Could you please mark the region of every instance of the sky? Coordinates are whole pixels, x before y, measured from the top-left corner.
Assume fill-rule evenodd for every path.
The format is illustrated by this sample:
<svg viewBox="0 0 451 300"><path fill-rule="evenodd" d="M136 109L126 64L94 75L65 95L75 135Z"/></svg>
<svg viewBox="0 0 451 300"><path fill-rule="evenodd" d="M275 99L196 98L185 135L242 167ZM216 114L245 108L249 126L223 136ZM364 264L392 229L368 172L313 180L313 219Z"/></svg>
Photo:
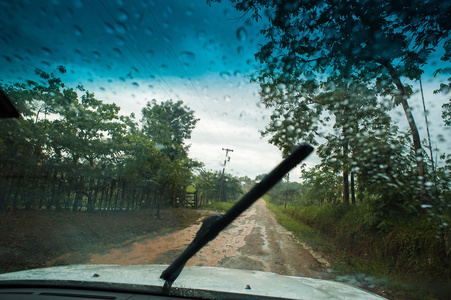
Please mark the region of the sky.
<svg viewBox="0 0 451 300"><path fill-rule="evenodd" d="M154 1L61 0L31 1L0 1L0 78L6 81L19 81L34 78L34 69L39 68L50 73L59 65L64 65L69 72L59 75L68 86L83 85L100 99L106 102L114 102L121 107L121 114L128 115L133 112L140 118L140 110L147 102L154 98L160 101L180 99L195 112L195 117L201 118L187 143L191 144L189 156L205 163L205 167L214 171L222 169L225 155L223 148L233 149L225 170L236 176L246 176L253 178L260 174L267 173L281 161L281 152L274 146L269 144L259 133L269 122L270 111L259 105L258 85L249 81L257 65L253 55L265 41L259 32L264 23L257 23L248 16L237 12L225 1L208 6L205 0L189 1L176 0ZM446 100L444 96L433 94L434 84L425 79L425 92L430 118L433 140L438 141L451 136L440 124L440 106ZM418 92L411 101L421 136L426 137L421 102ZM402 129L407 129L405 118L401 110L397 109L392 113ZM311 167L320 160L312 154L305 162ZM446 142L438 142L441 151L451 152ZM301 169L297 168L290 178L298 181Z"/></svg>

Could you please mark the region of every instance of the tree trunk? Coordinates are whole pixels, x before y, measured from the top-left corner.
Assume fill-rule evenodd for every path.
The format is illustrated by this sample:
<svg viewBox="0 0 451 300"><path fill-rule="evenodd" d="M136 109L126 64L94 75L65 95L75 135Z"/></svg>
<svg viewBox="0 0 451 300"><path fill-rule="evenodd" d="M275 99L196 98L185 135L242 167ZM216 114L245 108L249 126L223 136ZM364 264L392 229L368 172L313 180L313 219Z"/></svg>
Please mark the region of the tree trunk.
<svg viewBox="0 0 451 300"><path fill-rule="evenodd" d="M102 205L104 201L105 193L106 186L105 188L104 184L104 180L101 180L103 181L99 184L102 186L101 196L100 197L99 209L101 212L102 208Z"/></svg>
<svg viewBox="0 0 451 300"><path fill-rule="evenodd" d="M126 200L125 201L126 191L126 180L123 180L122 186L121 201L121 209L124 208L124 203ZM127 200L127 211L129 207L129 202Z"/></svg>
<svg viewBox="0 0 451 300"><path fill-rule="evenodd" d="M75 195L74 201L72 209L72 211L78 211L80 204L80 203L82 199L82 192L81 194L78 190Z"/></svg>
<svg viewBox="0 0 451 300"><path fill-rule="evenodd" d="M289 177L289 173L287 175L287 179L286 192L285 199L284 208L285 210L287 205L288 199L288 191Z"/></svg>
<svg viewBox="0 0 451 300"><path fill-rule="evenodd" d="M21 189L21 186L23 179L24 176L23 171L21 171L19 177L19 179L17 185L17 189L13 197L13 204L12 204L14 209L17 209L17 201L19 193Z"/></svg>
<svg viewBox="0 0 451 300"><path fill-rule="evenodd" d="M392 65L389 63L383 64L387 69L395 84L399 93L397 96L397 98L401 104L405 113L411 132L416 159L417 170L418 174L418 178L420 182L420 192L424 202L429 203L429 201L426 196L425 181L425 169L423 157L423 150L421 144L420 136L413 116L411 110L407 101L407 96L403 85L400 79Z"/></svg>
<svg viewBox="0 0 451 300"><path fill-rule="evenodd" d="M53 170L52 176L51 177L52 179L50 191L51 191L47 198L46 205L45 203L46 209L51 209L54 204L57 193L57 184L58 178L57 174L58 174L56 167Z"/></svg>
<svg viewBox="0 0 451 300"><path fill-rule="evenodd" d="M58 183L58 186L57 191L54 196L55 197L54 200L55 210L57 211L61 211L61 200L60 198L63 194L64 196L63 187L63 183L65 179L65 177L63 173L62 173Z"/></svg>
<svg viewBox="0 0 451 300"><path fill-rule="evenodd" d="M93 187L95 180L91 178L89 179L88 196L87 211L90 212L94 211L95 204L94 191L95 187Z"/></svg>
<svg viewBox="0 0 451 300"><path fill-rule="evenodd" d="M98 195L98 188L96 187L95 191L94 189L93 202L93 210L94 212L96 208L96 204Z"/></svg>
<svg viewBox="0 0 451 300"><path fill-rule="evenodd" d="M116 185L117 187L117 188L114 199L114 210L117 210L118 209L118 205L119 191L120 185L118 181Z"/></svg>
<svg viewBox="0 0 451 300"><path fill-rule="evenodd" d="M49 172L47 171L45 171L43 181L40 185L41 186L37 185L41 188L38 189L40 190L38 194L39 194L38 208L41 209L44 205L45 201L46 203L48 199L46 199L48 187L48 182Z"/></svg>
<svg viewBox="0 0 451 300"><path fill-rule="evenodd" d="M82 191L83 187L83 177L80 177L80 178L77 184L77 189L74 200L72 209L73 211L77 211L80 205L80 203L83 197Z"/></svg>
<svg viewBox="0 0 451 300"><path fill-rule="evenodd" d="M351 170L350 176L350 180L351 196L351 202L354 206L356 203L355 190L355 186L354 175L352 171Z"/></svg>
<svg viewBox="0 0 451 300"><path fill-rule="evenodd" d="M160 199L161 199L159 196L157 200L157 196L156 192L154 192L154 196L156 199L156 205L157 205L156 209L157 207L156 216L159 220L161 218L160 213Z"/></svg>
<svg viewBox="0 0 451 300"><path fill-rule="evenodd" d="M343 127L343 137L344 141L343 146L343 203L347 205L349 204L349 175L347 166L348 156L348 143L345 138L345 127Z"/></svg>
<svg viewBox="0 0 451 300"><path fill-rule="evenodd" d="M110 187L110 189L108 201L108 210L111 210L112 208L111 204L114 192L115 184L116 184L116 180L112 180Z"/></svg>
<svg viewBox="0 0 451 300"><path fill-rule="evenodd" d="M8 164L2 164L1 169L2 171L0 175L0 211L1 211L7 208L12 190L13 188L13 181L14 176L13 175L14 173L12 169L5 166Z"/></svg>

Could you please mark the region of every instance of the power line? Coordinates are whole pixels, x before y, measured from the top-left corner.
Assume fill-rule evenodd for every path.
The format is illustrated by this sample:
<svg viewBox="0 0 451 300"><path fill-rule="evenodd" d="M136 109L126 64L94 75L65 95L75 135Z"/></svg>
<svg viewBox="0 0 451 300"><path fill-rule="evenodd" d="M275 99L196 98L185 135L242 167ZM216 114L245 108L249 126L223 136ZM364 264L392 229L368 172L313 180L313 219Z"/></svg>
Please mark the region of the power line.
<svg viewBox="0 0 451 300"><path fill-rule="evenodd" d="M148 59L142 52L139 48L135 46L136 50L138 51L149 64L155 72L160 78L167 86L171 92L175 95L176 98L180 98L179 97L174 91L171 87L166 81L156 68ZM101 0L97 0L101 3L102 6L107 12L111 17L115 23L118 23L116 19L111 13ZM125 30L125 35L129 38L130 42L133 42L133 40L129 34ZM151 76L152 74L146 69ZM168 96L171 98L169 95Z"/></svg>
<svg viewBox="0 0 451 300"><path fill-rule="evenodd" d="M181 67L181 68L186 76L202 104L206 110L208 114L214 123L219 132L226 143L229 144L229 143L225 137L208 109L203 100L202 97L198 91L186 70L178 57L178 56L173 48L171 43L169 39L165 34L162 29L158 21L155 17L151 9L147 6L147 8L157 25L161 33L165 39L168 43L169 47L176 58L176 59Z"/></svg>
<svg viewBox="0 0 451 300"><path fill-rule="evenodd" d="M147 71L150 76L154 76L153 75L147 68L138 58L132 50L126 44L124 45L130 53L141 66ZM91 7L102 20L106 25L107 23L106 21L99 12L89 3L89 4ZM166 95L170 98L172 98L159 82L155 79L154 79ZM101 0L98 0L104 8L113 19L113 21L117 22L116 21L115 19L102 2Z"/></svg>
<svg viewBox="0 0 451 300"><path fill-rule="evenodd" d="M136 45L135 47L136 49L141 55L149 64L154 71L167 86L171 92L175 95L176 98L180 98L176 92L172 88L159 72L156 68L143 53ZM150 76L152 76L152 74L142 62L138 58L126 43L125 46L132 55L141 66L147 71ZM211 142L213 141L210 138L212 138L214 143L219 146L216 140L205 130L199 130L199 132ZM117 23L116 19L104 4L102 0L98 0L101 5L110 16L113 20L113 21ZM172 98L159 82L155 78L155 80L160 87L168 97L168 98ZM94 9L99 17L106 23L105 19L99 14L97 10ZM133 41L129 34L125 33L131 42ZM206 136L207 133L210 137ZM199 123L199 127L203 127L200 125ZM155 18L152 13L153 18ZM158 27L160 25L157 23ZM176 56L179 62L178 57Z"/></svg>

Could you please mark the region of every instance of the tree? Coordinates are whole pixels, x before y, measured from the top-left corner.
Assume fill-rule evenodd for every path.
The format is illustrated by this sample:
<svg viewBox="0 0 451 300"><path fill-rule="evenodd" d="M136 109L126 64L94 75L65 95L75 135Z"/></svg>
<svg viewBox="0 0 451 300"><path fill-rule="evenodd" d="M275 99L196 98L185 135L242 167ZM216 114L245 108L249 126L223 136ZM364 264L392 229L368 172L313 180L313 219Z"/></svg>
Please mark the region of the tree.
<svg viewBox="0 0 451 300"><path fill-rule="evenodd" d="M451 100L450 98L449 102L442 105L443 110L442 113L442 117L445 124L445 126L451 126Z"/></svg>
<svg viewBox="0 0 451 300"><path fill-rule="evenodd" d="M402 83L402 79L418 80L423 71L422 69L439 44L443 44L445 49L443 60L449 60L451 50L449 37L451 29L449 22L450 12L449 6L438 0L401 2L393 0L385 1L327 1L294 1L270 2L263 0L231 0L237 10L251 13L257 21L262 18L261 12L267 11L269 26L262 31L268 41L255 56L262 65L257 79L261 84L303 81L301 91L305 90L310 78L323 78L333 74L339 74L344 79L350 74L377 88L380 96L391 96L395 105L402 105L408 122L415 151L418 176L423 197L425 196L425 165L423 161L423 151L418 131L408 103L412 90L408 84Z"/></svg>
<svg viewBox="0 0 451 300"><path fill-rule="evenodd" d="M343 203L349 203L349 175L351 175L351 183L353 183L353 177L350 173L350 160L352 156L352 145L361 127L370 128L380 127L381 123L387 123L390 118L385 112L387 108L378 104L376 91L367 87L354 76L350 75L346 78L340 75L331 76L326 81L319 83L314 80L305 81L301 79L287 84L279 83L267 83L261 84L262 88L261 95L263 103L274 110L270 123L262 133L264 135L272 135L270 142L278 146L285 155L302 140L317 145L317 137L325 138L328 142L326 147L321 145L316 152L324 158L329 157L331 152L335 153L333 158L340 161L341 165L333 164L336 171L342 170L343 176ZM322 126L328 126L332 122L334 133L325 135L320 131ZM351 197L354 201L353 185L351 184Z"/></svg>
<svg viewBox="0 0 451 300"><path fill-rule="evenodd" d="M204 201L217 201L220 187L221 185L222 171L217 171L213 172L211 171L201 170L200 174L196 176L195 183L196 189L200 194ZM235 200L242 194L242 178L238 178L226 173L225 172L223 179L220 201L225 202Z"/></svg>
<svg viewBox="0 0 451 300"><path fill-rule="evenodd" d="M119 116L120 107L113 103L105 103L79 85L75 88L68 87L56 76L36 68L35 73L39 81L29 80L25 83L2 84L1 88L7 93L22 115L20 119L1 120L0 143L0 210L8 208L70 209L77 211L84 209L91 211L98 209L132 209L157 208L157 216L160 208L177 204L177 198L182 199L192 179L192 170L199 167L199 163L188 158L185 142L197 122L192 111L180 101L174 103L170 101L157 105L155 100L143 109L144 119L142 131L133 114L129 116ZM60 65L60 73L66 69Z"/></svg>
<svg viewBox="0 0 451 300"><path fill-rule="evenodd" d="M304 190L302 196L302 203L305 205L314 205L319 203L320 207L325 202L330 204L337 202L341 195L340 184L339 178L333 170L327 165L318 165L308 170L305 169L305 165L303 166L303 170L301 178L303 179L302 186Z"/></svg>
<svg viewBox="0 0 451 300"><path fill-rule="evenodd" d="M152 139L157 147L161 147L165 154L174 159L177 157L187 157L187 152L189 147L185 145L185 140L191 138L191 133L199 119L194 117L194 112L180 100L174 103L172 99L158 104L154 98L151 102L147 102L146 107L142 108L143 119L142 117L143 128L143 132Z"/></svg>

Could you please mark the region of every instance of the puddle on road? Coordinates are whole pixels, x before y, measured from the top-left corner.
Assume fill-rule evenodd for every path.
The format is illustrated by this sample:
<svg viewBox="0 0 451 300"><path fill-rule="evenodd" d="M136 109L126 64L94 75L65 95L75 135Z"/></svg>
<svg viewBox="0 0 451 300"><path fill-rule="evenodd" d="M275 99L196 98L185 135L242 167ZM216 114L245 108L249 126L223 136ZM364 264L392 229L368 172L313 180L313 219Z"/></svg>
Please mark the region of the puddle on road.
<svg viewBox="0 0 451 300"><path fill-rule="evenodd" d="M220 262L225 258L236 256L238 253L238 249L245 245L245 239L252 231L255 225L255 220L250 220L250 218L256 214L256 209L252 207L247 210L205 247L188 262L186 265L220 267Z"/></svg>
<svg viewBox="0 0 451 300"><path fill-rule="evenodd" d="M330 267L329 263L314 253L312 249L303 248L291 234L279 224L272 213L266 208L264 200L260 200L247 210L213 240L209 243L198 253L187 262L187 266L203 266L266 271L273 272L284 275L319 277L318 267L323 266ZM171 264L194 238L201 225L198 223L179 231L171 233L155 238L140 241L124 248L114 249L104 255L96 254L91 257L90 264L117 264L121 265L142 264Z"/></svg>
<svg viewBox="0 0 451 300"><path fill-rule="evenodd" d="M159 237L136 242L131 245L124 248L114 249L105 254L93 254L89 263L94 264L117 264L121 265L138 264L152 264L161 255L169 251L184 249L191 241L200 227L200 224L195 224L182 230Z"/></svg>
<svg viewBox="0 0 451 300"><path fill-rule="evenodd" d="M93 254L89 263L94 264L116 264L120 265L141 264L169 264L181 253L194 238L201 225L200 223L191 226L179 231L155 238L149 239L134 243L126 248L114 249L105 254ZM255 220L247 220L256 214L255 208L251 208L246 211L198 253L188 261L187 265L206 266L217 267L222 259L237 255L237 250L245 245L245 237L250 234L255 225Z"/></svg>

